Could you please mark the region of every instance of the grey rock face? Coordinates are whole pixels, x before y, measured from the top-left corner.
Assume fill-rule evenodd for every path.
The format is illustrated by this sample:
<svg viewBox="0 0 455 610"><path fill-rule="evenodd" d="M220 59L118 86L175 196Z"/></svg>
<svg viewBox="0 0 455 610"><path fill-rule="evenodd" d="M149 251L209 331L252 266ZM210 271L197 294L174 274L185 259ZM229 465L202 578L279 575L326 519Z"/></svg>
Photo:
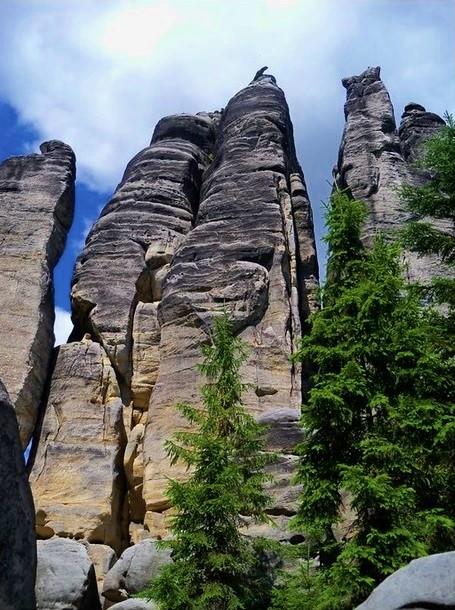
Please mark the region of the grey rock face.
<svg viewBox="0 0 455 610"><path fill-rule="evenodd" d="M156 610L157 606L153 602L137 599L130 599L110 606L110 610Z"/></svg>
<svg viewBox="0 0 455 610"><path fill-rule="evenodd" d="M396 128L393 106L386 88L380 77L380 67L369 68L360 75L343 79L342 83L346 90L345 116L346 120L334 178L341 189L347 189L353 197L367 202L369 213L364 234L366 242L370 243L376 231L395 232L412 217L400 200L397 189L402 183L421 184L427 177L414 165L420 154L422 142L445 123L439 116L428 112L418 104L413 103L406 105L400 129ZM432 277L448 274L436 256L420 257L413 253L406 253L408 280L428 282Z"/></svg>
<svg viewBox="0 0 455 610"><path fill-rule="evenodd" d="M48 369L53 342L53 325L54 319L52 289L52 271L62 252L68 230L72 221L74 201L75 157L70 147L58 141L52 141L41 144L41 153L8 159L0 165L0 284L2 288L0 295L0 373L15 407L23 446L27 445L33 431Z"/></svg>
<svg viewBox="0 0 455 610"><path fill-rule="evenodd" d="M35 610L35 597L34 593L36 566L36 544L34 530L34 512L32 496L25 471L24 459L20 442L17 422L13 407L4 386L0 380L0 496L1 500L0 523L0 609L5 610Z"/></svg>
<svg viewBox="0 0 455 610"><path fill-rule="evenodd" d="M161 550L157 548L156 543L151 540L146 540L126 549L119 559L107 574L104 581L103 592L103 596L110 601L117 602L124 600L145 589L158 574L163 565L170 562L170 553L166 550Z"/></svg>
<svg viewBox="0 0 455 610"><path fill-rule="evenodd" d="M416 559L384 580L373 592L367 600L356 609L359 610L397 610L401 608L407 608L411 610L419 610L419 608L430 608L434 610L455 608L455 552L447 552Z"/></svg>
<svg viewBox="0 0 455 610"><path fill-rule="evenodd" d="M83 545L73 540L60 538L55 538L48 540L38 540L38 560L36 590L37 610L101 610L101 606L99 601L94 568Z"/></svg>
<svg viewBox="0 0 455 610"><path fill-rule="evenodd" d="M158 370L160 329L157 318L157 308L170 263L176 250L192 227L199 203L199 194L202 174L210 161L218 115L202 113L198 115L178 115L164 118L156 125L151 144L131 160L113 197L88 235L85 247L78 260L73 281L72 297L73 317L77 326L72 338L80 339L86 331L103 346L115 370L125 408L124 419L129 442L127 476L129 487L129 510L133 521L143 521L144 505L142 498L142 438L136 437L137 425L145 422L145 415Z"/></svg>
<svg viewBox="0 0 455 610"><path fill-rule="evenodd" d="M131 160L113 197L88 235L85 247L78 260L73 280L72 299L77 339L86 331L103 345L122 381L128 387L132 373L131 367L132 331L134 315L139 302L151 302L160 300L163 269L170 261L176 249L191 228L198 203L198 196L202 172L208 163L208 155L214 136L213 119L208 115L179 115L161 120L156 127L151 144Z"/></svg>
<svg viewBox="0 0 455 610"><path fill-rule="evenodd" d="M410 103L405 106L399 129L399 136L404 159L409 162L415 162L420 156L422 143L430 137L445 124L444 120L436 114L426 111L424 107L415 103Z"/></svg>
<svg viewBox="0 0 455 610"><path fill-rule="evenodd" d="M401 154L400 141L396 127L393 107L388 93L380 77L380 67L368 69L358 76L343 79L342 83L346 90L345 116L346 122L342 139L336 171L336 181L341 189L349 189L353 196L366 202L370 212L365 231L368 239L379 229L384 230L394 229L408 218L394 189L408 178L405 162Z"/></svg>
<svg viewBox="0 0 455 610"><path fill-rule="evenodd" d="M81 342L70 343L59 347L40 438L40 443L31 475L31 484L35 500L37 533L40 538L49 538L56 535L110 545L119 553L124 546L127 534L122 512L125 493L125 485L122 475L122 455L126 440L123 421L123 412L119 389L113 369L103 349L98 343L86 339Z"/></svg>
<svg viewBox="0 0 455 610"><path fill-rule="evenodd" d="M297 414L301 401L301 373L298 367L289 366L289 358L301 333L302 317L314 307L317 270L311 212L302 172L296 160L290 117L284 95L273 78L266 75L260 77L232 98L224 112L219 127L213 161L203 177L200 205L195 227L189 232L172 259L158 310L158 319L161 327L160 358L158 377L151 398L144 443L145 478L144 495L148 511L162 511L167 508L164 493L170 469L162 444L179 426L185 425L176 413L174 405L181 400L197 403L199 380L195 366L200 357L200 345L205 342L214 315L226 307L234 321L235 329L250 347L250 357L242 372L243 378L255 388L246 396L245 403L251 412L259 414L279 408L292 408Z"/></svg>

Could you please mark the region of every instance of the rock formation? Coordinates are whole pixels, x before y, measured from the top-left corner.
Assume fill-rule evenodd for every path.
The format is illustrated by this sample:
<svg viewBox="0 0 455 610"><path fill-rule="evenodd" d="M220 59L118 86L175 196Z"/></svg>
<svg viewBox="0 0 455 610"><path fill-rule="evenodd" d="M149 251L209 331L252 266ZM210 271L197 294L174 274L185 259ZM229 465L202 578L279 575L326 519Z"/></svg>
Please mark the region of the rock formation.
<svg viewBox="0 0 455 610"><path fill-rule="evenodd" d="M445 552L416 559L387 578L375 589L364 603L358 606L357 610L397 610L405 608L412 610L421 610L425 608L435 610L448 610L455 607L455 552Z"/></svg>
<svg viewBox="0 0 455 610"><path fill-rule="evenodd" d="M113 369L102 347L97 343L86 339L82 341L59 346L55 368L53 372L39 446L31 475L31 483L37 510L36 519L37 535L41 538L49 538L55 535L85 539L89 542L109 545L120 553L127 539L127 522L123 512L124 492L125 483L122 470L123 449L125 444L122 404L119 389Z"/></svg>
<svg viewBox="0 0 455 610"><path fill-rule="evenodd" d="M202 380L197 371L201 346L209 340L213 317L226 308L250 353L241 375L249 386L244 405L267 427L266 449L279 455L270 468L275 478L270 488L275 527L246 526L245 532L292 543L301 541L304 535L286 528L295 511L300 488L290 485L298 461L293 448L302 436L298 421L308 374L290 359L305 329L306 318L317 306L317 266L311 209L303 175L296 157L291 122L285 96L272 75L257 74L253 82L236 94L222 112L167 116L157 124L150 145L132 158L116 191L91 230L76 265L72 289L72 315L75 327L69 344L59 347L48 387L48 395L32 477L38 537L59 541L55 536L76 539L95 567L98 587L110 603L126 599L137 587L133 565L137 558L156 559L150 538L166 537L171 509L165 494L168 477L186 477L180 466L171 467L162 444L184 425L174 406L179 400L199 405ZM397 132L390 98L379 76L378 67L343 81L347 89L346 124L336 172L337 184L368 203L370 215L365 237L368 241L376 229L394 229L407 220L395 187L404 181L421 181L427 178L413 166L423 140L442 124L440 119L414 103L406 107L401 127ZM433 262L409 257L411 275L426 278L434 274Z"/></svg>
<svg viewBox="0 0 455 610"><path fill-rule="evenodd" d="M151 540L145 540L126 549L116 563L109 571L104 579L103 596L108 600L112 602L118 602L123 601L131 597L147 588L152 580L158 576L162 567L170 561L170 550L158 549L156 543Z"/></svg>
<svg viewBox="0 0 455 610"><path fill-rule="evenodd" d="M22 443L26 446L33 432L48 370L53 342L53 320L52 271L62 252L68 230L72 221L74 199L75 159L72 150L66 145L55 140L41 144L41 153L8 159L0 165L0 282L2 289L0 295L0 374L16 410Z"/></svg>
<svg viewBox="0 0 455 610"><path fill-rule="evenodd" d="M366 202L369 210L365 231L365 239L369 242L377 230L388 232L398 230L411 217L399 197L397 189L402 183L421 184L427 177L414 165L420 154L422 143L445 123L442 119L418 104L410 103L405 108L399 130L397 130L392 103L386 88L380 77L380 67L369 68L359 75L343 79L342 83L346 90L345 117L346 121L335 172L335 179L339 188L348 190L353 196ZM428 281L432 277L447 273L436 256L419 257L412 253L407 253L408 274L410 280Z"/></svg>
<svg viewBox="0 0 455 610"><path fill-rule="evenodd" d="M34 592L36 564L36 550L34 526L34 510L32 497L27 479L15 413L4 386L0 380L0 496L1 500L0 523L0 609L5 610L35 610L35 597Z"/></svg>
<svg viewBox="0 0 455 610"><path fill-rule="evenodd" d="M38 540L38 563L36 589L37 610L101 610L96 581L94 567L83 545L75 541L62 538L54 538L50 540ZM19 605L14 607L19 609Z"/></svg>
<svg viewBox="0 0 455 610"><path fill-rule="evenodd" d="M163 288L158 314L161 334L158 376L151 396L144 438L144 498L147 510L146 523L151 532L160 532L163 512L170 508L165 497L168 477L184 474L178 467L171 470L162 445L183 423L174 407L177 401L199 403L199 381L195 366L200 358L200 345L207 341L213 316L226 308L233 319L235 329L250 347L249 359L242 373L244 381L253 387L244 400L246 405L256 416L285 406L299 412L301 401L301 371L289 361L301 334L302 322L314 304L317 270L311 213L302 172L296 159L290 118L284 95L271 76L263 75L234 96L223 113L219 126L211 163L203 177L199 207L194 227L183 241L172 260Z"/></svg>
<svg viewBox="0 0 455 610"><path fill-rule="evenodd" d="M37 505L37 533L43 539L56 534L111 546L118 552L130 541L166 535L169 510L164 494L168 476L181 476L179 469L171 469L162 444L182 424L173 405L180 400L198 402L200 381L194 368L200 357L200 346L207 341L213 316L226 307L234 318L235 328L251 348L243 377L253 388L246 397L246 406L259 417L290 410L297 421L301 399L301 370L289 362L308 314L316 306L317 266L311 211L303 176L296 157L288 108L283 93L272 76L261 75L233 98L224 112L169 116L157 124L150 145L131 160L114 195L91 230L76 266L72 287L73 342L59 349L31 481ZM290 500L277 491L285 520L293 513ZM290 479L291 460L283 457L281 482Z"/></svg>

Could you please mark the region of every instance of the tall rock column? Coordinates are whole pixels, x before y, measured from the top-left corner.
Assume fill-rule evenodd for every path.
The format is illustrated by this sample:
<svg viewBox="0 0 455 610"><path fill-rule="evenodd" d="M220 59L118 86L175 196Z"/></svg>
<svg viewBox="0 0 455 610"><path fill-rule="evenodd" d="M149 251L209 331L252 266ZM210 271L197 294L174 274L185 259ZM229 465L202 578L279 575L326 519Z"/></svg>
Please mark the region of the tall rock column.
<svg viewBox="0 0 455 610"><path fill-rule="evenodd" d="M52 271L62 252L73 215L74 201L75 157L70 147L57 140L41 144L41 154L9 158L0 165L0 306L0 375L5 384L15 408L23 446L27 445L33 432L47 374L54 339L53 332L54 315L52 289Z"/></svg>
<svg viewBox="0 0 455 610"><path fill-rule="evenodd" d="M423 142L445 123L435 114L427 112L422 106L413 103L406 105L399 131L396 127L393 106L386 88L380 77L380 67L368 68L359 75L343 79L342 84L346 88L345 123L335 174L335 178L339 188L348 190L352 196L366 202L369 212L364 232L365 240L369 243L376 231L394 232L412 217L399 198L398 188L402 183L421 184L428 178L414 165L420 154ZM433 277L447 274L436 256L421 257L407 251L406 256L408 279L427 282Z"/></svg>
<svg viewBox="0 0 455 610"><path fill-rule="evenodd" d="M42 538L58 535L86 540L92 544L106 544L120 552L128 544L128 521L142 523L145 510L142 495L142 439L146 412L158 369L160 330L157 318L157 306L161 299L162 285L175 250L192 227L199 203L201 176L209 162L218 115L199 114L168 117L158 122L151 144L132 159L113 197L88 235L85 247L78 259L73 280L72 306L75 328L70 343L59 348L41 433L40 443L32 474L32 482L37 514L37 534Z"/></svg>
<svg viewBox="0 0 455 610"><path fill-rule="evenodd" d="M145 474L144 497L147 509L146 525L155 536L164 531L163 516L169 507L165 494L168 476L185 476L181 469L171 469L162 444L177 429L185 424L176 413L175 404L180 401L198 403L200 399L198 388L203 380L199 378L195 366L200 359L200 346L208 340L213 316L226 308L233 319L235 331L246 341L251 352L242 373L244 381L252 386L245 399L247 408L258 417L274 412L288 422L290 409L295 420L299 416L301 400L301 370L289 361L301 334L302 318L314 305L317 268L311 212L302 173L296 159L290 118L284 95L272 76L262 76L232 98L222 115L213 161L203 178L200 206L195 226L182 242L171 262L158 311L161 334L158 377L151 396L144 445Z"/></svg>
<svg viewBox="0 0 455 610"><path fill-rule="evenodd" d="M34 529L34 514L32 497L26 473L24 460L15 413L4 386L0 380L0 494L1 500L0 523L0 609L5 610L35 610L36 543Z"/></svg>

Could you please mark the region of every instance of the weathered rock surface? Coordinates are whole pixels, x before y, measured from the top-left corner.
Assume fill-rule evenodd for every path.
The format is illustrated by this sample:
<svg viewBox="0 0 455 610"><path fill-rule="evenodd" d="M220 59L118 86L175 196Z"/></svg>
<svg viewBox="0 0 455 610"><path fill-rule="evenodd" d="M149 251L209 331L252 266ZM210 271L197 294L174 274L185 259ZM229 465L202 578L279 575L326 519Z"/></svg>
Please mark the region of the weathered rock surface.
<svg viewBox="0 0 455 610"><path fill-rule="evenodd" d="M153 602L137 599L130 599L110 606L110 610L156 610L157 606Z"/></svg>
<svg viewBox="0 0 455 610"><path fill-rule="evenodd" d="M397 187L403 183L420 184L426 177L413 165L419 155L423 141L435 132L444 122L439 116L425 111L422 106L413 103L406 106L399 132L396 127L394 112L390 97L384 84L380 78L380 67L369 68L360 75L343 79L343 85L346 89L345 117L346 121L334 178L341 189L348 189L352 196L367 202L369 213L365 228L365 238L368 243L377 231L396 232L411 216L400 199ZM437 257L421 257L407 252L408 279L427 282L433 277L447 274Z"/></svg>
<svg viewBox="0 0 455 610"><path fill-rule="evenodd" d="M416 559L384 580L373 592L367 600L356 609L359 610L397 610L401 608L406 608L410 610L416 610L427 608L434 610L455 608L455 552L447 552Z"/></svg>
<svg viewBox="0 0 455 610"><path fill-rule="evenodd" d="M14 410L4 386L0 380L0 496L1 500L0 523L0 609L5 610L35 610L35 597L34 593L36 566L36 546L34 528L34 513L33 502L25 470L25 465L19 435L18 426Z"/></svg>
<svg viewBox="0 0 455 610"><path fill-rule="evenodd" d="M418 160L421 155L421 147L424 141L430 137L445 124L444 120L436 114L427 111L421 104L410 103L405 106L399 129L399 136L401 144L401 148L404 159L409 162L414 162Z"/></svg>
<svg viewBox="0 0 455 610"><path fill-rule="evenodd" d="M151 540L145 540L129 548L124 551L119 559L107 574L104 581L103 596L110 601L117 602L124 600L145 589L158 574L163 565L170 561L170 551L158 549L155 542Z"/></svg>
<svg viewBox="0 0 455 610"><path fill-rule="evenodd" d="M200 379L194 367L200 358L200 346L207 338L213 316L226 307L233 318L235 329L250 347L250 357L242 372L244 380L255 388L246 396L245 403L252 413L259 415L278 408L289 408L298 413L301 401L301 372L298 366L290 366L289 359L301 334L302 318L314 307L317 270L311 212L302 173L295 156L291 122L284 95L273 77L264 75L235 95L223 113L218 132L214 158L203 178L200 205L195 227L189 232L171 261L158 310L158 320L161 326L160 357L158 376L151 398L144 440L144 458L145 462L144 495L150 524L150 513L159 513L169 507L164 496L168 476L182 474L177 468L171 471L163 447L163 441L184 424L173 406L179 401L198 403Z"/></svg>
<svg viewBox="0 0 455 610"><path fill-rule="evenodd" d="M85 548L82 544L72 540L60 538L55 538L48 540L38 540L38 563L36 588L37 610L101 610L97 588L94 568Z"/></svg>
<svg viewBox="0 0 455 610"><path fill-rule="evenodd" d="M53 332L54 317L52 287L52 271L63 250L67 233L72 221L74 201L75 157L70 147L58 141L51 141L41 144L41 154L9 158L0 165L0 284L2 288L0 295L0 375L7 389L15 409L19 424L21 440L25 448L33 432L47 374L54 339Z"/></svg>
<svg viewBox="0 0 455 610"><path fill-rule="evenodd" d="M157 306L161 299L162 287L175 251L191 228L198 208L201 177L209 162L215 136L215 128L219 118L217 114L202 113L198 115L178 115L164 118L156 125L151 144L131 160L113 197L88 235L85 247L78 260L73 281L72 297L73 317L76 327L72 337L78 339L87 331L104 347L116 372L125 406L131 404L130 412L125 411L125 423L129 437L127 475L130 488L129 505L132 520L142 522L145 508L142 498L142 438L134 427L145 422L144 412L148 407L150 395L158 374L160 335L160 327L157 317Z"/></svg>
<svg viewBox="0 0 455 610"><path fill-rule="evenodd" d="M104 580L106 575L113 566L117 560L117 555L111 547L103 544L96 544L84 543L88 555L93 565L95 572L99 597L102 607L104 603L104 598L102 595Z"/></svg>
<svg viewBox="0 0 455 610"><path fill-rule="evenodd" d="M79 539L85 539L89 542L107 544L120 552L126 541L126 524L122 514L125 489L122 470L123 449L126 441L122 413L122 404L114 371L102 347L88 338L81 342L75 342L60 346L53 375L36 458L31 475L31 483L35 501L37 535L41 538L49 538L55 535Z"/></svg>
<svg viewBox="0 0 455 610"><path fill-rule="evenodd" d="M161 300L161 285L169 263L176 249L191 228L198 203L201 175L208 163L208 155L214 139L214 119L207 114L195 115L179 115L162 119L156 127L151 144L131 160L114 195L89 233L85 247L79 258L73 280L72 299L77 339L85 332L91 332L92 336L103 345L121 379L128 387L133 374L132 360L141 361L145 347L141 338L143 333L141 323L136 322L135 332L140 354L132 355L134 318L138 303L152 303ZM145 408L148 402L138 389L140 407Z"/></svg>
<svg viewBox="0 0 455 610"><path fill-rule="evenodd" d="M130 542L166 536L172 510L164 495L168 475L179 476L180 470L171 469L162 444L182 423L174 407L179 400L198 403L201 380L195 368L202 344L207 341L213 317L225 306L234 318L235 329L250 347L250 357L241 374L252 387L244 401L251 412L276 424L271 445L283 455L274 466L278 481L272 493L276 503L271 510L286 519L295 511L295 497L285 489L294 465L292 451L301 401L302 370L289 360L301 335L305 318L317 305L317 265L311 210L302 171L296 157L289 112L284 95L272 76L262 75L233 98L224 112L169 116L156 125L151 144L132 159L113 197L90 232L76 266L72 291L72 315L75 325L70 344L61 348L54 371L33 476L33 486L37 501L37 530L40 537L61 535L112 546L118 553ZM124 521L122 477L128 489L128 519ZM82 338L88 333L93 342Z"/></svg>

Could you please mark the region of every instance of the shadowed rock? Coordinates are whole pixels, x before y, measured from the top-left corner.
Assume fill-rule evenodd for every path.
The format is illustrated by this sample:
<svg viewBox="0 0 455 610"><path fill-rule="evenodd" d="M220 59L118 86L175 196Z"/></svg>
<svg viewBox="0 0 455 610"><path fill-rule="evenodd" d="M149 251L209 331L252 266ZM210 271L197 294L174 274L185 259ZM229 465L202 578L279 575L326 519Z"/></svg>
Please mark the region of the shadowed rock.
<svg viewBox="0 0 455 610"><path fill-rule="evenodd" d="M19 424L21 440L25 448L32 435L47 375L54 338L53 331L54 316L52 288L52 271L62 252L73 215L74 199L75 157L70 147L57 140L41 144L41 153L7 159L0 166L0 309L0 373L15 408Z"/></svg>
<svg viewBox="0 0 455 610"><path fill-rule="evenodd" d="M17 422L14 411L4 386L0 380L0 496L1 500L0 523L0 609L5 610L35 610L35 597L34 593L36 566L36 545L34 529L34 512L32 496L25 471L25 465L20 442Z"/></svg>

